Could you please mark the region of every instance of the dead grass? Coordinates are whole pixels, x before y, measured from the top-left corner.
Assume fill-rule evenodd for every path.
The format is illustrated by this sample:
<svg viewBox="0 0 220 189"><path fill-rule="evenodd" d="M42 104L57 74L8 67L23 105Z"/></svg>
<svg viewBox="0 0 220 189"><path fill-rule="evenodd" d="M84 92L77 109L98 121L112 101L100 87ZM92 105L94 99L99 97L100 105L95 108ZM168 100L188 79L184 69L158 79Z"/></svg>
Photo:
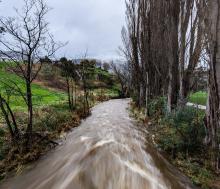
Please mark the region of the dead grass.
<svg viewBox="0 0 220 189"><path fill-rule="evenodd" d="M63 109L47 107L39 110L35 114L35 119L38 119L34 126L34 132L32 136L32 144L31 148L27 149L25 141L25 136L23 135L20 136L19 141L14 142L10 141L10 137L7 133L4 138L4 159L0 161L0 180L8 177L8 175L15 174L23 170L23 168L30 163L38 159L49 151L57 146L58 144L56 141L65 139L65 137L69 131L76 127L80 125L82 119L89 115L84 115L82 107L78 107L74 112L70 112L66 109ZM25 120L20 120L20 123L25 122ZM25 130L21 128L24 126L20 126L20 130ZM25 115L21 116L25 119ZM48 120L48 122L45 121Z"/></svg>

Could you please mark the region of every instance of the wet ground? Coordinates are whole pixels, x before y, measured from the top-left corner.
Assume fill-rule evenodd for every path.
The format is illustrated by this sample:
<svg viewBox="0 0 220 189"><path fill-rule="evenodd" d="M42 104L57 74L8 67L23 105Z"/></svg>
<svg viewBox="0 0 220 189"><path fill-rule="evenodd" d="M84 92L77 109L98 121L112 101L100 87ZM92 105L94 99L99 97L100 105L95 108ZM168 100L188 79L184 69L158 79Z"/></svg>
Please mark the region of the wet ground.
<svg viewBox="0 0 220 189"><path fill-rule="evenodd" d="M1 189L189 189L194 188L186 177L182 175L161 156L146 140L146 135L144 131L139 128L134 120L129 117L128 106L129 100L125 99L123 100L113 100L100 104L93 108L92 115L84 121L81 125L68 135L65 143L36 163L32 169L14 178L7 180L4 184L0 186Z"/></svg>

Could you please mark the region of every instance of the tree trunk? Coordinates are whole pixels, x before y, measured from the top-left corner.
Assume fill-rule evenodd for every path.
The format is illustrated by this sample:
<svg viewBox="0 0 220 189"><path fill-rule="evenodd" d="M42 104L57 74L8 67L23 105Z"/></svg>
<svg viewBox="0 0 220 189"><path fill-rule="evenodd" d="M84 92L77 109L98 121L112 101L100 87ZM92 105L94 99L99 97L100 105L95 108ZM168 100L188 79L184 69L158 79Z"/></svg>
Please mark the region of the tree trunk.
<svg viewBox="0 0 220 189"><path fill-rule="evenodd" d="M212 154L212 159L213 167L217 170L219 170L219 135L218 137L220 126L220 48L219 50L220 44L220 0L213 0L209 2L209 20L211 25L210 32L211 30L210 37L210 48L211 52L210 59L209 84L208 89L209 95L207 105L207 132L206 142L209 142L211 148Z"/></svg>
<svg viewBox="0 0 220 189"><path fill-rule="evenodd" d="M139 107L144 107L145 105L145 89L146 89L143 81L140 81L140 89L139 96L140 94L139 99Z"/></svg>
<svg viewBox="0 0 220 189"><path fill-rule="evenodd" d="M145 92L146 90L145 99L145 115L148 116L149 116L149 108L148 110L149 102L149 93L150 89L149 82L149 74L150 73L146 72L146 88Z"/></svg>
<svg viewBox="0 0 220 189"><path fill-rule="evenodd" d="M179 1L173 0L172 0L168 2L168 19L167 23L168 27L168 46L169 46L167 54L167 58L169 65L169 77L168 96L168 102L167 109L170 113L177 103L178 95L178 58L178 34L179 14Z"/></svg>
<svg viewBox="0 0 220 189"><path fill-rule="evenodd" d="M6 122L9 129L9 131L11 135L12 138L14 138L14 134L10 121L7 111L5 109L4 104L4 100L1 96L0 94L0 107L2 112L4 116L4 118Z"/></svg>
<svg viewBox="0 0 220 189"><path fill-rule="evenodd" d="M180 6L180 38L179 57L179 85L180 83L179 94L180 102L181 104L184 103L185 99L184 90L184 74L185 64L186 44L186 35L189 24L190 19L190 15L192 7L192 5L191 7L192 1L181 1Z"/></svg>
<svg viewBox="0 0 220 189"><path fill-rule="evenodd" d="M75 82L74 89L75 92L74 93L75 107L76 106L77 100L77 86Z"/></svg>
<svg viewBox="0 0 220 189"><path fill-rule="evenodd" d="M27 135L27 143L28 145L31 144L32 137L33 127L33 109L32 96L31 83L28 81L26 81L26 94L27 98L28 112L28 124L26 133Z"/></svg>
<svg viewBox="0 0 220 189"><path fill-rule="evenodd" d="M74 93L74 88L73 79L71 79L71 106L73 111L74 107L74 95L73 97Z"/></svg>
<svg viewBox="0 0 220 189"><path fill-rule="evenodd" d="M18 137L20 133L19 132L19 131L16 120L14 114L11 109L8 103L8 101L7 103L4 99L4 102L11 117L14 128L14 133L15 137Z"/></svg>
<svg viewBox="0 0 220 189"><path fill-rule="evenodd" d="M67 87L68 99L69 109L71 112L72 109L71 100L71 96L70 92L71 94L70 89L70 84L69 79L70 78L66 77L66 83Z"/></svg>

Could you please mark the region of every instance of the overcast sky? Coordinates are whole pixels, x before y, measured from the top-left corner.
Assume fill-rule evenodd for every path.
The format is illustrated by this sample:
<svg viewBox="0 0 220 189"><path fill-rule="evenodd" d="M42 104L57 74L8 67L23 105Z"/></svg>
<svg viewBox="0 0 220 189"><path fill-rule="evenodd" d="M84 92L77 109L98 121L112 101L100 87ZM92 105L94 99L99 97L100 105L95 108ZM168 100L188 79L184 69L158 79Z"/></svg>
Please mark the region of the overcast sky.
<svg viewBox="0 0 220 189"><path fill-rule="evenodd" d="M124 0L45 0L52 9L48 15L48 20L50 23L50 29L54 36L56 40L64 42L69 41L68 45L59 51L59 56L66 56L70 58L81 58L88 48L88 56L92 58L105 59L113 59L120 58L117 52L119 44L121 46L121 29L124 24L125 20L125 7ZM0 9L0 15L2 16L13 15L14 11L13 7L17 7L22 4L22 0L1 0Z"/></svg>

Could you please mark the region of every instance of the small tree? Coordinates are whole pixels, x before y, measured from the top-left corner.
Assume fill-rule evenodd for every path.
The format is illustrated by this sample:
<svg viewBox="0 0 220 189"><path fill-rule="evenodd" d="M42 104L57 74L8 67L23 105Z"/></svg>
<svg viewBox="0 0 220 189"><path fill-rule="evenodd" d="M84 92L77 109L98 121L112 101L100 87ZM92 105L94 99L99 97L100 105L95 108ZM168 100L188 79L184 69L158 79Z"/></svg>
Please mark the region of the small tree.
<svg viewBox="0 0 220 189"><path fill-rule="evenodd" d="M81 82L82 81L84 96L83 103L84 115L86 115L90 113L89 99L88 100L89 94L89 88L90 90L89 79L90 81L93 76L94 78L95 68L96 62L94 61L90 61L86 59L81 61L80 65L78 65L78 71L80 78Z"/></svg>
<svg viewBox="0 0 220 189"><path fill-rule="evenodd" d="M2 55L6 56L9 61L14 63L11 69L12 71L24 80L26 92L23 95L23 99L24 99L28 109L28 120L26 132L27 140L28 145L31 138L33 128L33 113L32 90L31 84L37 76L41 68L42 62L40 61L41 57L47 56L48 58L54 55L55 51L59 49L60 45L56 44L53 39L52 35L48 32L48 22L46 22L45 17L49 10L49 9L44 0L24 0L24 5L21 11L17 10L16 9L17 17L0 18L0 23L4 30L4 36L0 38L0 44L3 48L0 51ZM16 84L17 91L23 91ZM39 64L38 68L34 69L34 64Z"/></svg>
<svg viewBox="0 0 220 189"><path fill-rule="evenodd" d="M109 63L105 62L104 64L103 62L103 68L105 71L109 71L110 67Z"/></svg>
<svg viewBox="0 0 220 189"><path fill-rule="evenodd" d="M120 97L122 97L123 98L128 96L129 95L128 92L129 88L130 74L128 70L126 65L120 65L114 64L112 61L111 67L116 77L120 84L121 88L121 92Z"/></svg>
<svg viewBox="0 0 220 189"><path fill-rule="evenodd" d="M68 98L68 102L70 111L73 111L74 107L74 98L73 93L74 89L76 89L76 84L79 78L76 68L76 65L71 61L69 61L64 57L60 59L62 72L62 75L65 77L67 90ZM75 104L76 102L76 90L75 91Z"/></svg>

